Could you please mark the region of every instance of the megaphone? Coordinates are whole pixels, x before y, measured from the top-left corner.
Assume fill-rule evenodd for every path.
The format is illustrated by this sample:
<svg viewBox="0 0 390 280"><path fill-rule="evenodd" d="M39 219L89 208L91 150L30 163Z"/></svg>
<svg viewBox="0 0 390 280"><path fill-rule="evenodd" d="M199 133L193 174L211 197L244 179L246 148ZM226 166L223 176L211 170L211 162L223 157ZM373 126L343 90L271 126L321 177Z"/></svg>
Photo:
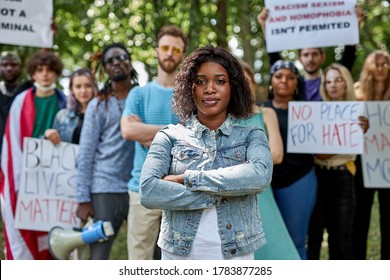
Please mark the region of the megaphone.
<svg viewBox="0 0 390 280"><path fill-rule="evenodd" d="M69 255L72 250L81 246L85 244L89 244L97 242L102 242L109 239L107 238L115 233L114 232L111 222L107 221L102 221L100 220L92 224L89 223L84 227L80 229L69 230L65 230L61 227L54 227L50 230L48 238L49 242L49 250L51 254L55 259L60 260L65 260L69 258Z"/></svg>

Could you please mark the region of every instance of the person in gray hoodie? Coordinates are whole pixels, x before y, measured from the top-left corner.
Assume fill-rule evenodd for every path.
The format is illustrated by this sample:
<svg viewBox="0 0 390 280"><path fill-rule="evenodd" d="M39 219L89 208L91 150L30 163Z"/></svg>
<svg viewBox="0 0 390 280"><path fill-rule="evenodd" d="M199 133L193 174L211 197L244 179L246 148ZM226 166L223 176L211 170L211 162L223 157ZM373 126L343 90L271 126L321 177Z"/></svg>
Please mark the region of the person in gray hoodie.
<svg viewBox="0 0 390 280"><path fill-rule="evenodd" d="M122 44L115 43L106 47L102 52L101 61L104 71L109 77L103 89L99 91L97 97L89 102L85 115L80 140L79 154L77 160L77 200L79 204L77 210L77 216L85 223L91 217L96 220L110 221L113 227L114 235L110 236L107 241L90 244L91 259L109 259L109 257L113 242L123 222L127 218L129 206L129 198L127 184L131 177L131 171L133 166L134 142L123 139L120 128L120 121L126 97L131 89L138 84L137 79L137 74L132 65L130 54Z"/></svg>

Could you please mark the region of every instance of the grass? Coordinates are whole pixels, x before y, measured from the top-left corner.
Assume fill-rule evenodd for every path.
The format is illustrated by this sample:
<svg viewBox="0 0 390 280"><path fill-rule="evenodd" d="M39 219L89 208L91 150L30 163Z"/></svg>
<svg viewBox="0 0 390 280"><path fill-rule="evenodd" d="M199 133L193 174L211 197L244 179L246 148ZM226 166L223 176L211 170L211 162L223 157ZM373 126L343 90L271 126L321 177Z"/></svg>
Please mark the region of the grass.
<svg viewBox="0 0 390 280"><path fill-rule="evenodd" d="M122 226L118 235L114 242L114 244L110 255L110 259L115 260L127 260L128 258L127 245L127 223L123 223Z"/></svg>
<svg viewBox="0 0 390 280"><path fill-rule="evenodd" d="M372 260L380 260L380 232L379 211L379 206L377 193L376 191L375 197L375 201L372 210L372 212L370 224L370 228L368 240L367 251L367 259Z"/></svg>
<svg viewBox="0 0 390 280"><path fill-rule="evenodd" d="M375 196L374 203L372 210L367 250L367 259L374 260L380 260L380 241L379 218L379 206L377 197L377 193ZM115 260L127 260L127 234L126 236L127 229L127 225L128 224L124 223L121 228L119 233L114 243L111 254L110 259ZM327 236L325 232L321 252L321 259L328 259L327 248ZM0 235L0 242L1 246L0 259L4 259L4 249L3 228L3 224L1 220L0 227L1 232Z"/></svg>

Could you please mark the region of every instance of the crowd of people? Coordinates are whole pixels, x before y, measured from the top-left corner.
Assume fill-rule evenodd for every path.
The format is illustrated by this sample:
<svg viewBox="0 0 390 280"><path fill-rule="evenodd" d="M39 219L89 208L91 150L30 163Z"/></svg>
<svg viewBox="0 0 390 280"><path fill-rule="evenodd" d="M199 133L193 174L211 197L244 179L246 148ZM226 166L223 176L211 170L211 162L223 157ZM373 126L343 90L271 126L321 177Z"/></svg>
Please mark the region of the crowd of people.
<svg viewBox="0 0 390 280"><path fill-rule="evenodd" d="M89 219L111 221L114 233L104 241L90 244L90 260L109 260L112 247L123 223L127 223L127 251L129 260L148 260L231 259L236 260L319 259L324 232L328 233L329 259L366 259L369 223L374 194L377 190L380 206L381 259L390 259L390 227L388 221L390 198L390 189L368 189L364 187L360 155L292 153L287 151L289 101L390 101L390 54L383 50L374 51L366 58L359 80L355 84L350 73L356 57L355 46L346 46L342 58L322 70L326 55L323 48L299 49L298 56L304 71L299 70L293 61L282 60L278 53L268 53L271 66L267 100L256 100L256 86L253 69L226 49L210 45L195 49L186 58L187 36L177 25L166 25L159 30L156 40L157 77L141 87L128 50L122 43L113 43L106 46L97 59L108 79L100 90L92 69L77 69L70 75L69 94L65 95L56 83L63 70L61 59L49 50L38 51L29 58L26 67L30 80L21 81L21 60L14 52L3 52L0 58L1 197L6 259L54 259L48 248L48 232L15 228L15 218L23 152L23 138L28 137L47 139L53 144L67 142L79 145L77 160L76 214L83 226ZM364 134L370 129L369 118L360 115L358 123ZM264 33L268 13L266 8L257 16ZM357 6L356 13L361 22L361 11Z"/></svg>

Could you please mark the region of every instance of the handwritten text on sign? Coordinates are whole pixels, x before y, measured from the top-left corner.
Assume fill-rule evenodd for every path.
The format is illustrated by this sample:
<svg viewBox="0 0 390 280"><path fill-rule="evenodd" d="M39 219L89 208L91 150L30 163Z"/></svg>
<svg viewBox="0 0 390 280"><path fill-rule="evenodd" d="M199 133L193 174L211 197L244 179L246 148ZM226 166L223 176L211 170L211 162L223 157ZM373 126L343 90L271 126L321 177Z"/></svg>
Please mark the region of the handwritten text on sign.
<svg viewBox="0 0 390 280"><path fill-rule="evenodd" d="M0 0L0 43L25 46L42 47L51 48L53 45L53 32L51 28L53 12L53 7L52 0Z"/></svg>
<svg viewBox="0 0 390 280"><path fill-rule="evenodd" d="M58 145L54 145L48 140L33 138L24 138L23 162L21 179L21 183L18 196L15 227L22 229L48 231L55 226L60 226L66 229L70 229L79 225L79 221L75 215L77 204L75 196L76 192L76 175L75 160L78 153L78 145L62 142Z"/></svg>
<svg viewBox="0 0 390 280"><path fill-rule="evenodd" d="M288 152L297 153L330 154L363 154L363 133L359 125L358 117L363 114L364 105L363 102L323 102L289 102L288 123L288 131L287 148Z"/></svg>
<svg viewBox="0 0 390 280"><path fill-rule="evenodd" d="M345 0L341 1L331 0L308 0L304 1L294 0L266 0L265 4L269 11L269 14L266 23L267 52L274 52L289 49L294 49L335 46L339 44L356 45L359 41L358 21L354 9L357 0Z"/></svg>
<svg viewBox="0 0 390 280"><path fill-rule="evenodd" d="M362 156L363 174L365 188L367 187L390 188L390 102L366 102L365 106L366 114L369 120L370 128L364 136L364 152Z"/></svg>

